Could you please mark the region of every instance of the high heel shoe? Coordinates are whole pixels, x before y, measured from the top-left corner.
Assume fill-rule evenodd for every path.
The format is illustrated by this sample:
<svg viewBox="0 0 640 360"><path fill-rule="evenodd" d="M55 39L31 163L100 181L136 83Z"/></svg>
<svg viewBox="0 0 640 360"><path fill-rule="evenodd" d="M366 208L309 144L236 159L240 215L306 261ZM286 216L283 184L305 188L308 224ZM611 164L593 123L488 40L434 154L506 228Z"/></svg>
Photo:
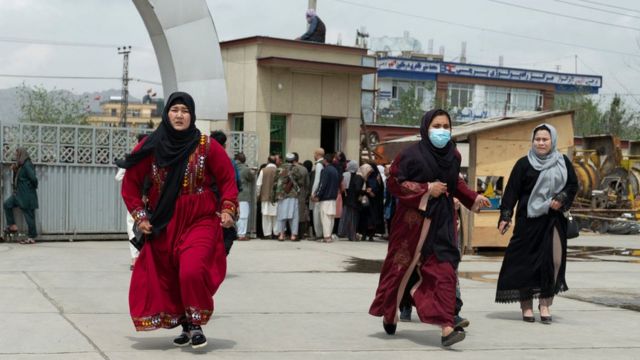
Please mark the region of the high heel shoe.
<svg viewBox="0 0 640 360"><path fill-rule="evenodd" d="M541 323L546 324L548 325L552 323L552 316L544 316L540 315ZM540 304L538 307L538 308L540 312Z"/></svg>
<svg viewBox="0 0 640 360"><path fill-rule="evenodd" d="M523 311L522 318L522 319L524 322L528 322L531 323L535 322L535 317L533 316L525 316Z"/></svg>
<svg viewBox="0 0 640 360"><path fill-rule="evenodd" d="M394 335L396 331L397 327L397 324L388 324L383 321L383 327L385 331L388 335Z"/></svg>

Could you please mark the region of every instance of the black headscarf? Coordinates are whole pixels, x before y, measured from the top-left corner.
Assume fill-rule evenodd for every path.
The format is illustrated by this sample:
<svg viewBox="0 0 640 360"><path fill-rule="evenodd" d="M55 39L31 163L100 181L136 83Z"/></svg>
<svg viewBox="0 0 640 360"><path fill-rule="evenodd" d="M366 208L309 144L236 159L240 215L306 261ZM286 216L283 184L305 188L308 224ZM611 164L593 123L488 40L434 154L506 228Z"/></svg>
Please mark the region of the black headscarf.
<svg viewBox="0 0 640 360"><path fill-rule="evenodd" d="M423 117L420 129L421 139L419 143L412 145L403 151L399 158L397 178L399 182L412 181L421 183L439 181L447 184L447 193L435 198L430 198L424 216L431 219L430 229L422 250L423 255L427 256L434 254L441 261L447 261L453 263L455 267L461 258L455 239L453 217L454 212L453 197L455 193L460 169L460 160L457 154L455 143L451 140L441 149L434 146L429 139L428 130L431 123L436 116L445 115L448 119L451 126L451 120L449 115L445 110L435 109L426 113Z"/></svg>
<svg viewBox="0 0 640 360"><path fill-rule="evenodd" d="M441 149L434 146L429 139L428 130L431 123L436 116L443 115L447 117L451 126L450 116L446 111L439 109L434 109L426 113L423 117L420 129L421 139L418 143L407 148L402 154L401 162L398 164L400 172L398 179L400 181L431 182L437 180L448 184L449 190L454 188L457 181L459 170L459 161L456 155L456 150L455 143L451 140ZM457 168L454 166L457 161Z"/></svg>
<svg viewBox="0 0 640 360"><path fill-rule="evenodd" d="M122 168L130 168L148 156L153 155L157 166L161 168L167 168L166 178L157 204L150 218L150 222L153 226L153 233L157 234L166 227L172 217L176 200L179 195L183 176L186 169L189 157L199 144L200 132L195 126L196 116L194 99L186 92L176 92L171 94L163 110L162 121L159 127L147 137L139 150L126 156L124 160L119 160L115 163ZM170 122L168 115L170 107L176 104L185 104L189 110L191 121L188 129L181 131L174 129Z"/></svg>

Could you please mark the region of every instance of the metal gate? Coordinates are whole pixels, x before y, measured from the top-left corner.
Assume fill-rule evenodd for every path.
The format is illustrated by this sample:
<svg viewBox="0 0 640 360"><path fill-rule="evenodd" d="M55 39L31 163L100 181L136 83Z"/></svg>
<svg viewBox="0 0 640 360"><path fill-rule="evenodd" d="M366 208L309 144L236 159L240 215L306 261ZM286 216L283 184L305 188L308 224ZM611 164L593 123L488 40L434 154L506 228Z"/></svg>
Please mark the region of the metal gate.
<svg viewBox="0 0 640 360"><path fill-rule="evenodd" d="M132 149L137 142L136 136L141 133L149 133L152 129L33 124L0 124L0 138L3 144L0 148L2 192L0 194L2 202L12 193L12 173L10 165L15 161L15 150L19 147L26 147L35 166L39 184L38 188L39 208L36 212L36 222L40 238L45 240L64 239L125 239L126 226L125 207L120 195L120 183L115 181L116 168L114 163ZM257 144L257 135L248 133L229 133L230 141L229 153L242 151L255 163ZM19 228L25 228L22 218L15 209ZM2 227L6 226L4 216L2 216Z"/></svg>

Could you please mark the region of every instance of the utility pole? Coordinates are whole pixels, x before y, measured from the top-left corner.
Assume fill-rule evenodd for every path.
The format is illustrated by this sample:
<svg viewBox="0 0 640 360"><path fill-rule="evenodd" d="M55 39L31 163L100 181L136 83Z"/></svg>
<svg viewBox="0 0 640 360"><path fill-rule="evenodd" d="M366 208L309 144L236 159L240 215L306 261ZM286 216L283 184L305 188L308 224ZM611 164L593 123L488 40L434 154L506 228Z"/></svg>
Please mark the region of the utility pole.
<svg viewBox="0 0 640 360"><path fill-rule="evenodd" d="M576 67L574 67L576 75L578 72L577 68L578 64L577 66L578 60L578 55L576 55L578 54L574 55L574 65Z"/></svg>
<svg viewBox="0 0 640 360"><path fill-rule="evenodd" d="M312 9L316 10L317 6L317 0L308 0L308 9Z"/></svg>
<svg viewBox="0 0 640 360"><path fill-rule="evenodd" d="M122 47L118 47L118 54L124 55L123 58L123 63L122 86L121 99L120 122L120 127L127 127L127 120L128 98L128 81L130 80L128 76L128 64L129 54L131 51L131 46L124 46Z"/></svg>

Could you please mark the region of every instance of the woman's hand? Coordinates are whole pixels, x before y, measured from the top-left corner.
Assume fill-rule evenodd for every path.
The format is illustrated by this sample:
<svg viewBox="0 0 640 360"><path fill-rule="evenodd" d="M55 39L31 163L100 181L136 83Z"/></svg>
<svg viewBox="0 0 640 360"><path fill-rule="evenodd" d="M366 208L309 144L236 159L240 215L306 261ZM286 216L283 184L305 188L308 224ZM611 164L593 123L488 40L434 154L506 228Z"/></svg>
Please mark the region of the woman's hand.
<svg viewBox="0 0 640 360"><path fill-rule="evenodd" d="M551 209L558 211L562 208L563 204L560 201L556 200L552 200L550 206Z"/></svg>
<svg viewBox="0 0 640 360"><path fill-rule="evenodd" d="M507 231L509 227L510 223L510 222L502 220L499 224L498 229L501 235L504 235Z"/></svg>
<svg viewBox="0 0 640 360"><path fill-rule="evenodd" d="M232 217L228 213L224 212L225 213L222 213L220 217L221 219L221 226L224 228L229 228L233 226L234 225L234 221Z"/></svg>
<svg viewBox="0 0 640 360"><path fill-rule="evenodd" d="M431 196L436 198L447 191L447 184L439 181L429 182L429 193Z"/></svg>
<svg viewBox="0 0 640 360"><path fill-rule="evenodd" d="M152 232L152 226L149 221L150 220L142 220L138 225L138 229L145 234L151 234Z"/></svg>
<svg viewBox="0 0 640 360"><path fill-rule="evenodd" d="M478 195L475 200L471 210L474 212L478 213L479 212L481 208L487 208L491 207L491 203L489 199L482 195Z"/></svg>

